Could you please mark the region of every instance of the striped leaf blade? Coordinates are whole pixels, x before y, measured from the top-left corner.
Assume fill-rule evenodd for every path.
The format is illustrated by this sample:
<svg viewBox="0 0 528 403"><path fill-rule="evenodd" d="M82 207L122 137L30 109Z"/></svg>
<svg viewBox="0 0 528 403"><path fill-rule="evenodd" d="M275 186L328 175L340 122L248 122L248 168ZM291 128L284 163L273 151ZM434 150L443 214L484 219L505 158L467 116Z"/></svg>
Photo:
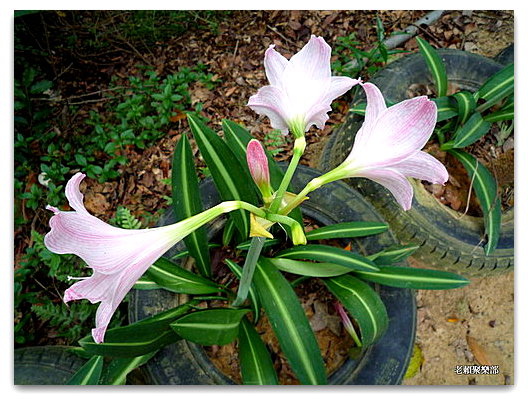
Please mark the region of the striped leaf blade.
<svg viewBox="0 0 528 403"><path fill-rule="evenodd" d="M157 350L164 346L179 340L179 337L170 329L169 325L180 316L184 314L190 309L190 305L185 304L126 326L114 328L107 330L105 334L104 343L96 344L91 335L85 337L78 342L89 354L117 357L134 357L144 355Z"/></svg>
<svg viewBox="0 0 528 403"><path fill-rule="evenodd" d="M426 41L419 37L416 37L420 52L423 56L436 84L437 95L440 97L445 96L447 92L448 83L446 69L444 64L440 57L434 48Z"/></svg>
<svg viewBox="0 0 528 403"><path fill-rule="evenodd" d="M145 275L135 282L133 289L144 290L152 290L161 289L162 287L155 282L151 280Z"/></svg>
<svg viewBox="0 0 528 403"><path fill-rule="evenodd" d="M251 176L247 162L246 151L248 142L254 138L245 128L234 122L224 119L222 122L222 127L224 135L224 140L229 147L249 178L251 178ZM260 194L254 182L251 179L251 183L254 187L255 193Z"/></svg>
<svg viewBox="0 0 528 403"><path fill-rule="evenodd" d="M256 292L255 288L253 284L251 284L248 292L249 298L253 307L253 319L254 317L253 323L257 323L260 317L261 305ZM225 262L229 269L240 279L242 276L243 268L234 262L228 259L225 259Z"/></svg>
<svg viewBox="0 0 528 403"><path fill-rule="evenodd" d="M281 244L283 241L281 239L273 238L274 239L267 238L266 240L265 238L263 249L276 245ZM251 240L247 240L237 245L236 248L240 250L248 250L251 244Z"/></svg>
<svg viewBox="0 0 528 403"><path fill-rule="evenodd" d="M192 150L186 135L182 134L181 138L176 147L174 152L172 170L172 191L173 209L176 220L181 221L203 211L204 210L199 191L198 180L195 168ZM211 273L211 267L206 228L200 227L184 238L184 242L190 254L195 260L196 265L200 273L206 277L210 277Z"/></svg>
<svg viewBox="0 0 528 403"><path fill-rule="evenodd" d="M302 384L327 384L325 366L315 336L302 307L292 287L274 266L264 259L258 261L254 277L254 284L265 311L269 319L274 332L285 355L289 362L292 369Z"/></svg>
<svg viewBox="0 0 528 403"><path fill-rule="evenodd" d="M410 244L401 246L399 245L395 245L381 251L375 254L368 256L368 258L374 261L378 267L381 265L388 265L400 262L413 254L421 246L417 245Z"/></svg>
<svg viewBox="0 0 528 403"><path fill-rule="evenodd" d="M278 385L278 378L271 359L269 352L261 338L251 323L245 317L241 322L239 332L239 336L238 341L240 366L243 383L247 385Z"/></svg>
<svg viewBox="0 0 528 403"><path fill-rule="evenodd" d="M67 383L69 385L95 385L99 384L100 379L103 367L103 357L99 355L91 358L71 377Z"/></svg>
<svg viewBox="0 0 528 403"><path fill-rule="evenodd" d="M362 102L355 105L354 105L349 109L349 113L354 113L359 115L364 116L366 112L366 106L367 106L366 102Z"/></svg>
<svg viewBox="0 0 528 403"><path fill-rule="evenodd" d="M389 225L379 222L345 222L341 223L330 225L315 229L306 233L306 240L313 240L330 239L339 238L348 238L365 236L378 234L387 230Z"/></svg>
<svg viewBox="0 0 528 403"><path fill-rule="evenodd" d="M342 304L352 316L359 325L361 334L361 340L364 347L373 344L381 337L388 327L388 316L385 306L377 293L367 284L361 280L350 275L341 276L323 279L326 286Z"/></svg>
<svg viewBox="0 0 528 403"><path fill-rule="evenodd" d="M501 224L501 205L498 193L497 183L495 179L488 169L473 156L461 150L449 150L449 152L457 158L465 167L472 182L475 193L480 203L483 214L485 229L485 234L487 237L487 242L484 247L486 255L491 254L495 249L499 240Z"/></svg>
<svg viewBox="0 0 528 403"><path fill-rule="evenodd" d="M473 94L468 91L461 91L453 95L453 98L457 101L458 111L458 124L464 124L474 111L476 107L476 102Z"/></svg>
<svg viewBox="0 0 528 403"><path fill-rule="evenodd" d="M481 87L478 91L479 98L486 100L484 104L478 106L477 110L481 112L488 109L504 98L509 96L514 93L514 64L512 63L501 70L489 78Z"/></svg>
<svg viewBox="0 0 528 403"><path fill-rule="evenodd" d="M445 96L441 97L432 99L435 103L437 107L437 123L451 118L457 116L458 112L457 107L451 96Z"/></svg>
<svg viewBox="0 0 528 403"><path fill-rule="evenodd" d="M467 121L466 123L457 129L452 139L441 146L441 150L448 150L454 148L463 148L475 142L483 136L489 131L491 124L483 119L481 114L479 112L475 112Z"/></svg>
<svg viewBox="0 0 528 403"><path fill-rule="evenodd" d="M504 108L489 114L484 117L484 120L491 123L496 122L507 120L513 120L514 118L514 109L515 108L512 107L508 108Z"/></svg>
<svg viewBox="0 0 528 403"><path fill-rule="evenodd" d="M367 281L389 286L402 288L421 289L433 289L440 290L458 288L466 285L470 282L463 277L457 274L445 271L441 271L435 270L393 266L379 266L380 271L375 273L357 273L356 277Z"/></svg>
<svg viewBox="0 0 528 403"><path fill-rule="evenodd" d="M355 271L378 271L377 265L370 260L358 254L343 249L325 245L303 245L290 248L280 252L275 257L294 259L312 260L320 262L332 263L350 268Z"/></svg>
<svg viewBox="0 0 528 403"><path fill-rule="evenodd" d="M271 258L270 261L276 268L282 271L302 276L313 277L328 277L337 276L348 273L353 270L351 268L331 263L320 263L308 262L282 258Z"/></svg>
<svg viewBox="0 0 528 403"><path fill-rule="evenodd" d="M240 321L250 310L242 309L214 308L216 309L206 309L190 313L179 318L170 325L173 331L182 338L201 345L222 345L229 344L237 338L238 334Z"/></svg>
<svg viewBox="0 0 528 403"><path fill-rule="evenodd" d="M148 354L136 357L112 359L107 368L103 371L103 375L100 384L107 385L123 385L126 383L127 375L134 370L144 364L158 352L154 351Z"/></svg>
<svg viewBox="0 0 528 403"><path fill-rule="evenodd" d="M217 284L193 273L187 270L167 259L162 257L155 262L146 272L147 279L151 280L160 286L168 290L176 293L195 294L208 294L218 292L220 288Z"/></svg>
<svg viewBox="0 0 528 403"><path fill-rule="evenodd" d="M213 131L202 122L197 115L189 113L188 116L189 125L203 157L210 171L221 198L225 201L232 200L242 200L253 204L257 204L257 197L255 192L251 185L252 179L244 174L244 170L227 144ZM245 239L248 236L250 227L249 216L245 211L238 210L230 213L234 220L238 230Z"/></svg>

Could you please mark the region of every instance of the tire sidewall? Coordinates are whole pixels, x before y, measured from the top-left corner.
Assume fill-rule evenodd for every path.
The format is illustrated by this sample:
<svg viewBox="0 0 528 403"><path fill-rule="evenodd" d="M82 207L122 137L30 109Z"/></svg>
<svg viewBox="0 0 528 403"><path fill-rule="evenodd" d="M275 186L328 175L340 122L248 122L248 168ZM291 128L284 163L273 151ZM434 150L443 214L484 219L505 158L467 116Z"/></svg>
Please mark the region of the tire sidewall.
<svg viewBox="0 0 528 403"><path fill-rule="evenodd" d="M422 263L433 268L477 276L502 273L513 269L514 222L513 209L502 217L501 234L496 250L486 257L483 246L484 223L482 218L462 216L441 203L423 187L421 181L411 179L414 195L411 209L403 212L390 193L382 186L365 179L352 179L347 182L360 191L382 214L389 223L400 241L404 243L416 243L422 247L412 256ZM416 53L394 61L374 76L371 81L379 87L388 103L397 103L407 98L407 90L411 84L430 84L432 79L422 54ZM438 53L445 64L449 82L469 91L475 91L484 83L487 78L501 69L503 65L483 56L453 49L439 49ZM352 114L331 138L325 147L320 165L325 171L333 168L349 154L356 133L362 125L363 117ZM364 94L360 93L353 103L364 101Z"/></svg>

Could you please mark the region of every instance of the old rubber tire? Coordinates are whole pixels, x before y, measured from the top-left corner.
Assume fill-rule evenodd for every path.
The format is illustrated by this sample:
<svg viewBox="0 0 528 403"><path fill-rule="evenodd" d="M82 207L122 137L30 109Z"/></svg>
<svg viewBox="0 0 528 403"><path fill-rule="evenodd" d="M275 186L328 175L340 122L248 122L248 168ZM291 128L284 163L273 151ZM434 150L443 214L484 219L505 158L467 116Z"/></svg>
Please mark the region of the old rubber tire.
<svg viewBox="0 0 528 403"><path fill-rule="evenodd" d="M70 351L68 346L45 346L41 347L31 347L16 349L14 351L14 385L64 385L86 361Z"/></svg>
<svg viewBox="0 0 528 403"><path fill-rule="evenodd" d="M379 287L380 295L386 306L389 317L389 329L376 345L369 347L359 359L355 360L350 359L328 379L330 384L397 384L401 383L412 353L416 328L416 309L414 291L389 287ZM228 378L213 365L201 347L193 343L183 340L164 348L143 367L150 383L157 384L233 384L232 380ZM333 183L323 189L310 194L310 200L303 203L305 214L325 224L330 224L339 221L354 221L358 220L383 221L382 217L374 209L362 196L342 183ZM131 295L129 315L131 321L136 321L180 304L179 295L162 290L135 290ZM359 242L367 253L373 253L395 243L395 236L389 231L379 235L355 239L354 242ZM300 166L292 182L295 191L299 191L307 182L320 173L312 169ZM205 209L217 203L219 199L212 181L204 181L200 187ZM209 229L209 233L214 233L223 227L225 220L216 220ZM167 254L172 257L184 244L179 244ZM161 225L175 222L168 213Z"/></svg>
<svg viewBox="0 0 528 403"><path fill-rule="evenodd" d="M481 239L484 233L484 224L481 218L460 215L437 201L423 186L420 181L412 180L415 196L410 210L405 212L395 201L392 195L383 187L372 181L364 179L355 179L346 181L371 202L385 218L400 241L405 244L410 243L420 245L419 250L412 256L425 266L455 272L470 276L483 276L502 273L514 269L514 228L513 209L502 216L501 235L496 250L486 257L481 244ZM407 98L406 91L412 83L432 83L425 61L420 54L414 54L394 61L374 76L371 81L380 88L388 102L395 103ZM487 78L501 69L502 65L488 58L459 50L443 49L438 51L445 64L449 80L464 89L475 91ZM361 126L364 117L351 114L325 145L320 163L321 171L328 171L341 163L349 154L357 131ZM362 101L359 96L355 101Z"/></svg>

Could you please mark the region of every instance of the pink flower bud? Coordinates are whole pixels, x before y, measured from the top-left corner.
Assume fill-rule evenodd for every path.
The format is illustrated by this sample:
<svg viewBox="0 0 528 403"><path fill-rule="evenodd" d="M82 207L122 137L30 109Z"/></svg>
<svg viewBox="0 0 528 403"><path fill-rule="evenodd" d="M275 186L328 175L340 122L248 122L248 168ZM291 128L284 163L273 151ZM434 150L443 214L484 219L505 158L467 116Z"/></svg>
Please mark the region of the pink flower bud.
<svg viewBox="0 0 528 403"><path fill-rule="evenodd" d="M264 198L272 197L272 193L268 165L268 161L264 150L261 144L258 140L252 140L248 143L246 155L248 166L252 177L255 183L261 192Z"/></svg>
<svg viewBox="0 0 528 403"><path fill-rule="evenodd" d="M350 335L353 339L357 346L361 348L362 344L358 336L350 319L343 306L339 302L335 302L334 306L340 317L342 321L343 325L345 329Z"/></svg>

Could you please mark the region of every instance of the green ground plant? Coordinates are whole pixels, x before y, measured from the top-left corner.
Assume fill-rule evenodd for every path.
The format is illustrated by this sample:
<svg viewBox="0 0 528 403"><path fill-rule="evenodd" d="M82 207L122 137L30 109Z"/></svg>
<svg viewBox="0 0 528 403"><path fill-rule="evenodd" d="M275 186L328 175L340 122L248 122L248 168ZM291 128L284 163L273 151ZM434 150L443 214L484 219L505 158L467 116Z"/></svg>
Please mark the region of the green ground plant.
<svg viewBox="0 0 528 403"><path fill-rule="evenodd" d="M138 66L139 73L122 78L112 77L102 88L102 101L95 103L70 103L68 89L58 75L51 54L81 53L116 51L116 44L108 38L119 38L138 50L183 33L192 25L195 29L214 31L223 17L222 13L210 12L158 11L77 13L53 12L15 12L14 147L14 219L16 242L23 238L26 245L17 256L14 277L15 341L18 345L37 344L41 335L35 330L46 322L49 337L58 337L71 342L90 329L84 326L84 319L94 314L94 306L85 302L67 305L59 303L62 296L58 291L68 284L67 276L84 276L87 271L75 256L50 254L44 247L40 221L45 205L62 206L65 202L63 184L71 173L80 170L103 182L117 177L119 171L127 162L126 151L131 148L143 149L152 145L169 131L175 115L191 111L201 111L201 103L191 104L190 87L197 83L211 90L215 84L212 75L203 64L181 68L169 75L157 74L151 65ZM46 47L41 40L48 30L68 30L66 40ZM121 208L117 211L115 225L135 229L140 222ZM47 288L39 284L55 284ZM86 118L85 110L92 107ZM104 27L103 21L112 21ZM147 221L153 217L143 217Z"/></svg>

